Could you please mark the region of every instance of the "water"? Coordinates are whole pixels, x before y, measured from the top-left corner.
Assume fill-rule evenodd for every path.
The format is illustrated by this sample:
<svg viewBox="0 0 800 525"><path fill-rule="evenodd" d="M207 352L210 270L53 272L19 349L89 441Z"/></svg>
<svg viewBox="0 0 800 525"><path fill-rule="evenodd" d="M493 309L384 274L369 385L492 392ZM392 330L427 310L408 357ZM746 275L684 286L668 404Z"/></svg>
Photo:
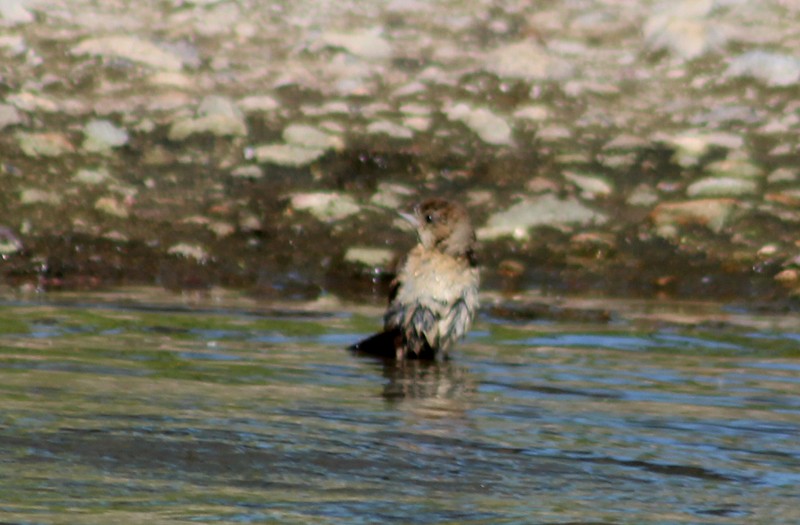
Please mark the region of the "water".
<svg viewBox="0 0 800 525"><path fill-rule="evenodd" d="M354 356L342 349L377 325L380 311L325 303L266 306L242 297L199 298L191 302L149 291L87 296L61 294L35 300L6 300L0 307L0 511L3 523L604 523L800 523L800 316L767 316L710 305L618 303L610 322L548 320L512 322L485 314L449 362L392 364Z"/></svg>

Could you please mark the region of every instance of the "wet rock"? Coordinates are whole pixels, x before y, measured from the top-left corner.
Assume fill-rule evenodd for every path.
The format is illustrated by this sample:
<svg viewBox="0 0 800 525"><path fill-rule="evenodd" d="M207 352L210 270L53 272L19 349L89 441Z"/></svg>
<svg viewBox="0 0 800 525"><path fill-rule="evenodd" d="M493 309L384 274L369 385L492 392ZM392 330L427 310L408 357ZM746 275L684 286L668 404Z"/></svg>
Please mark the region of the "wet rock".
<svg viewBox="0 0 800 525"><path fill-rule="evenodd" d="M488 53L484 62L484 69L504 79L516 79L529 81L548 80L562 80L572 75L573 69L568 63L555 57L545 48L539 45L532 40L526 40L500 47Z"/></svg>
<svg viewBox="0 0 800 525"><path fill-rule="evenodd" d="M385 267L392 261L394 254L391 250L383 248L361 247L351 247L345 252L344 261L359 264L372 268Z"/></svg>
<svg viewBox="0 0 800 525"><path fill-rule="evenodd" d="M477 231L478 237L483 240L488 240L506 236L512 236L519 239L524 239L528 237L530 228L541 226L555 226L553 227L576 225L603 224L608 220L606 216L585 206L576 199L572 198L562 200L550 194L527 199L514 205L507 210L496 213L489 218L485 227L481 228Z"/></svg>
<svg viewBox="0 0 800 525"><path fill-rule="evenodd" d="M775 280L785 285L792 285L796 284L799 279L800 281L800 273L798 270L789 268L778 273L774 276L774 280Z"/></svg>
<svg viewBox="0 0 800 525"><path fill-rule="evenodd" d="M550 118L550 111L546 105L529 105L520 108L513 113L514 118L522 120L527 120L535 122L542 122Z"/></svg>
<svg viewBox="0 0 800 525"><path fill-rule="evenodd" d="M32 113L35 112L54 113L60 111L60 106L53 100L44 96L26 91L22 91L8 96L6 100L15 107L23 111Z"/></svg>
<svg viewBox="0 0 800 525"><path fill-rule="evenodd" d="M788 182L794 182L798 180L798 174L796 170L790 169L785 167L781 167L774 170L767 176L768 183L772 184L776 184Z"/></svg>
<svg viewBox="0 0 800 525"><path fill-rule="evenodd" d="M119 218L126 218L129 216L129 212L126 206L119 202L116 198L110 197L100 197L95 203L94 208L99 211L107 215Z"/></svg>
<svg viewBox="0 0 800 525"><path fill-rule="evenodd" d="M234 233L236 229L234 225L226 222L218 221L213 221L208 223L206 227L218 238L222 238L227 237Z"/></svg>
<svg viewBox="0 0 800 525"><path fill-rule="evenodd" d="M0 104L0 130L10 126L16 125L22 123L22 116L18 110L14 106L6 104Z"/></svg>
<svg viewBox="0 0 800 525"><path fill-rule="evenodd" d="M0 20L6 25L13 25L30 23L35 21L35 16L29 9L32 3L30 0L0 0Z"/></svg>
<svg viewBox="0 0 800 525"><path fill-rule="evenodd" d="M309 212L318 219L324 221L337 221L360 212L361 208L350 195L335 193L296 193L291 196L291 207L296 210L305 211Z"/></svg>
<svg viewBox="0 0 800 525"><path fill-rule="evenodd" d="M92 120L85 125L84 130L84 141L81 147L86 151L94 153L108 153L114 148L124 145L128 142L129 136L126 130L115 125L111 122L106 120Z"/></svg>
<svg viewBox="0 0 800 525"><path fill-rule="evenodd" d="M379 27L367 30L348 32L327 32L322 34L320 38L321 43L327 46L341 48L350 54L363 59L372 60L380 60L392 57L392 46L382 35L382 31Z"/></svg>
<svg viewBox="0 0 800 525"><path fill-rule="evenodd" d="M725 74L729 77L752 77L768 86L785 87L795 85L800 79L800 58L788 55L756 50L740 55L732 60Z"/></svg>
<svg viewBox="0 0 800 525"><path fill-rule="evenodd" d="M57 205L61 203L61 195L55 192L37 189L23 189L20 193L20 202L25 205L36 204Z"/></svg>
<svg viewBox="0 0 800 525"><path fill-rule="evenodd" d="M414 134L410 129L386 120L379 120L381 121L376 121L369 124L366 129L367 133L372 134L384 134L396 139L409 139L413 138Z"/></svg>
<svg viewBox="0 0 800 525"><path fill-rule="evenodd" d="M613 193L613 187L605 178L594 175L586 175L568 171L564 173L564 178L573 183L581 191L584 198L606 197Z"/></svg>
<svg viewBox="0 0 800 525"><path fill-rule="evenodd" d="M34 157L55 157L74 152L75 148L64 135L57 133L37 133L17 132L15 135L21 149L27 156Z"/></svg>
<svg viewBox="0 0 800 525"><path fill-rule="evenodd" d="M193 118L181 119L174 122L169 131L168 138L174 141L183 140L195 134L209 133L216 136L247 136L247 125L243 114L229 98L212 94L203 99L197 109L197 116Z"/></svg>
<svg viewBox="0 0 800 525"><path fill-rule="evenodd" d="M71 54L78 56L87 55L108 58L120 58L158 69L178 71L183 67L181 57L174 53L165 50L149 41L134 36L122 35L111 35L95 38L86 39L71 49Z"/></svg>
<svg viewBox="0 0 800 525"><path fill-rule="evenodd" d="M445 109L448 120L461 122L478 135L480 139L489 144L496 145L510 145L512 142L512 130L506 120L485 108L475 108L464 103L459 103Z"/></svg>
<svg viewBox="0 0 800 525"><path fill-rule="evenodd" d="M754 195L757 190L757 186L756 181L731 177L708 177L699 180L691 184L687 188L687 195L691 197L732 197L750 195Z"/></svg>
<svg viewBox="0 0 800 525"><path fill-rule="evenodd" d="M720 198L718 199L701 199L690 201L661 203L654 208L650 216L659 233L667 237L675 236L677 226L696 225L705 226L718 234L731 220L738 207L738 201L728 198Z"/></svg>

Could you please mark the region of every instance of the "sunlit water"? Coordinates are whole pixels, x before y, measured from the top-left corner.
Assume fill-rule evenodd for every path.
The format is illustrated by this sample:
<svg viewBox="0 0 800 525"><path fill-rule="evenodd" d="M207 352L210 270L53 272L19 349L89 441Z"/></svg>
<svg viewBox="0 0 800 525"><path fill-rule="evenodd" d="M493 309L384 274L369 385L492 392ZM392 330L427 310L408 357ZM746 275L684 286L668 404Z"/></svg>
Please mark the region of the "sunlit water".
<svg viewBox="0 0 800 525"><path fill-rule="evenodd" d="M679 307L628 306L609 323L510 322L483 315L472 334L446 363L394 365L352 355L343 348L379 324L379 314L350 313L346 307L256 308L257 302L200 300L189 306L179 300L132 299L123 294L99 299L62 296L1 303L0 312L0 515L3 523L583 523L800 523L800 318L755 316L711 305L688 313Z"/></svg>

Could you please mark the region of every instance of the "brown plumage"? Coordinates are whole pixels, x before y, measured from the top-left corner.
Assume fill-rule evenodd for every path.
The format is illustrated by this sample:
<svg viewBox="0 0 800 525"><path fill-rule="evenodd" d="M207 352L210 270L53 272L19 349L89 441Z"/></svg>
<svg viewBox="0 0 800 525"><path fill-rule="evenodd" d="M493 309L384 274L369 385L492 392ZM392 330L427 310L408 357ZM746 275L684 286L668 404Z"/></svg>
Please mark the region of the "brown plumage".
<svg viewBox="0 0 800 525"><path fill-rule="evenodd" d="M388 357L433 359L441 352L445 357L454 343L465 336L469 329L478 306L479 273L474 255L475 235L468 214L462 205L436 198L424 201L415 207L413 214L400 214L417 227L419 242L407 255L392 285L388 308L385 314L383 331L351 347L355 351Z"/></svg>

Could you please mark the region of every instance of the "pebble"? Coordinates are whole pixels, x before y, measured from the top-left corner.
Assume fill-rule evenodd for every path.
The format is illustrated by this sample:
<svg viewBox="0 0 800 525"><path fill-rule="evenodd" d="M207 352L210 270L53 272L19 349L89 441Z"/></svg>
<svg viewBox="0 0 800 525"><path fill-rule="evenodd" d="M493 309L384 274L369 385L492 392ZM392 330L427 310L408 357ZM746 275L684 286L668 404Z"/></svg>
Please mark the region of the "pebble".
<svg viewBox="0 0 800 525"><path fill-rule="evenodd" d="M341 48L352 55L363 59L372 60L381 60L390 58L393 52L391 44L382 36L382 30L378 28L349 32L327 32L322 34L320 38L321 43L327 46Z"/></svg>
<svg viewBox="0 0 800 525"><path fill-rule="evenodd" d="M189 259L192 259L200 263L205 263L209 258L209 254L202 246L188 243L179 243L170 247L167 251L168 254L174 255Z"/></svg>
<svg viewBox="0 0 800 525"><path fill-rule="evenodd" d="M757 185L755 181L746 179L730 177L708 177L699 180L691 184L687 188L687 195L691 197L732 197L750 195L754 195L757 190Z"/></svg>
<svg viewBox="0 0 800 525"><path fill-rule="evenodd" d="M129 216L129 212L126 206L121 203L114 197L100 197L95 203L94 208L99 211L108 215L119 218L126 218Z"/></svg>
<svg viewBox="0 0 800 525"><path fill-rule="evenodd" d="M180 141L196 134L209 133L215 136L246 136L248 131L246 122L243 114L231 99L217 95L208 95L201 101L196 112L197 116L193 118L187 118L176 120L169 129L168 138L174 141Z"/></svg>
<svg viewBox="0 0 800 525"><path fill-rule="evenodd" d="M613 187L605 178L594 175L587 175L566 171L564 174L565 179L573 183L582 193L581 197L592 199L598 196L603 197L607 197L613 193Z"/></svg>
<svg viewBox="0 0 800 525"><path fill-rule="evenodd" d="M282 136L285 142L292 145L312 149L334 149L339 150L343 148L344 144L341 138L321 130L312 126L301 124L292 124L284 129Z"/></svg>
<svg viewBox="0 0 800 525"><path fill-rule="evenodd" d="M149 41L134 36L124 35L110 35L87 39L72 48L71 53L77 56L87 55L111 58L121 58L157 69L170 70L176 71L182 69L183 63L179 55L165 50Z"/></svg>
<svg viewBox="0 0 800 525"><path fill-rule="evenodd" d="M660 203L652 211L650 216L654 224L661 233L674 231L674 227L689 225L699 225L707 227L718 234L729 223L738 207L738 201L730 198L722 198L712 199L708 198L689 201Z"/></svg>
<svg viewBox="0 0 800 525"><path fill-rule="evenodd" d="M310 213L319 220L327 222L340 220L360 212L361 208L351 196L335 192L331 193L318 192L316 193L296 193L291 196L291 207L296 210L306 211Z"/></svg>
<svg viewBox="0 0 800 525"><path fill-rule="evenodd" d="M4 128L22 123L22 116L15 106L7 104L0 104L0 130L4 129Z"/></svg>
<svg viewBox="0 0 800 525"><path fill-rule="evenodd" d="M665 10L652 15L645 23L643 29L643 35L647 46L654 51L666 51L674 57L684 60L693 60L711 51L718 50L724 46L726 42L725 32L702 14L687 12L684 7L690 2L684 1L675 3L674 8Z"/></svg>
<svg viewBox="0 0 800 525"><path fill-rule="evenodd" d="M102 168L94 170L84 168L79 170L73 177L73 181L86 185L93 186L102 184L110 180L111 176L107 170Z"/></svg>
<svg viewBox="0 0 800 525"><path fill-rule="evenodd" d="M576 199L572 198L562 200L550 194L526 199L512 206L506 210L493 214L488 220L486 226L477 231L478 239L489 240L505 236L511 236L517 239L528 239L530 228L540 226L559 226L601 224L607 222L607 217L603 214L587 207Z"/></svg>
<svg viewBox="0 0 800 525"><path fill-rule="evenodd" d="M512 144L512 130L506 120L492 112L489 109L480 107L476 108L464 103L459 103L445 109L448 120L461 122L478 135L480 139L489 144L496 145L508 145Z"/></svg>
<svg viewBox="0 0 800 525"><path fill-rule="evenodd" d="M26 0L0 0L0 17L5 25L27 24L35 21L35 15L28 10L28 8L32 1Z"/></svg>
<svg viewBox="0 0 800 525"><path fill-rule="evenodd" d="M503 79L515 79L529 81L554 80L563 80L572 75L573 67L566 62L554 58L548 50L529 39L497 48L486 55L484 65L485 70L494 74Z"/></svg>
<svg viewBox="0 0 800 525"><path fill-rule="evenodd" d="M75 148L64 135L57 133L30 133L19 131L15 135L20 147L25 154L30 157L55 157L74 152Z"/></svg>
<svg viewBox="0 0 800 525"><path fill-rule="evenodd" d="M126 130L107 120L90 120L84 127L84 141L81 147L86 151L96 153L109 153L112 149L126 144L129 140L129 136Z"/></svg>
<svg viewBox="0 0 800 525"><path fill-rule="evenodd" d="M246 113L257 112L271 112L280 108L279 102L275 99L266 95L255 95L251 96L248 96L241 99L237 102L239 108Z"/></svg>
<svg viewBox="0 0 800 525"><path fill-rule="evenodd" d="M396 139L411 139L414 135L413 131L403 126L384 120L376 121L369 124L366 129L367 133L372 134L384 134Z"/></svg>
<svg viewBox="0 0 800 525"><path fill-rule="evenodd" d="M768 86L781 87L793 86L800 81L800 59L793 56L759 50L755 50L743 54L733 59L725 73L727 77L752 77Z"/></svg>
<svg viewBox="0 0 800 525"><path fill-rule="evenodd" d="M55 192L37 189L23 189L20 193L20 202L25 205L30 204L40 204L57 205L61 203L61 195Z"/></svg>
<svg viewBox="0 0 800 525"><path fill-rule="evenodd" d="M253 155L259 163L270 163L290 167L299 167L306 166L324 155L326 150L322 148L309 148L288 144L269 144L254 148Z"/></svg>
<svg viewBox="0 0 800 525"><path fill-rule="evenodd" d="M360 264L371 268L380 267L384 267L392 261L394 254L392 250L383 248L361 247L349 247L345 254L344 260L348 262Z"/></svg>

